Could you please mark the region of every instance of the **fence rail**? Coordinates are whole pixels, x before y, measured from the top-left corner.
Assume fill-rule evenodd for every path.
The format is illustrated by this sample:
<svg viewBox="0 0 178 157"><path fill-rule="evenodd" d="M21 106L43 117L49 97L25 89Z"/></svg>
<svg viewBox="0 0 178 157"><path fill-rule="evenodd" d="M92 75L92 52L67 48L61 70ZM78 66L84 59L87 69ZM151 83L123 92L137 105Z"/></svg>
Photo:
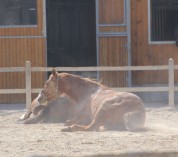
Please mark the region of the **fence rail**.
<svg viewBox="0 0 178 157"><path fill-rule="evenodd" d="M168 61L168 65L164 65L146 66L133 66L113 67L56 67L57 72L58 71L126 71L155 70L168 70L168 86L164 87L130 87L116 88L112 88L117 91L137 92L143 92L160 91L164 91L168 92L169 98L169 105L170 107L174 107L174 95L175 91L178 91L178 87L175 87L174 80L174 73L177 68L178 70L178 65L174 65L174 61L171 57ZM33 88L32 90L31 83L31 72L46 72L51 71L52 67L31 67L31 62L26 60L25 67L12 67L0 68L0 72L25 72L26 85L26 89L0 89L0 94L6 94L25 93L26 95L26 108L31 102L31 93L37 93L42 89L38 88Z"/></svg>

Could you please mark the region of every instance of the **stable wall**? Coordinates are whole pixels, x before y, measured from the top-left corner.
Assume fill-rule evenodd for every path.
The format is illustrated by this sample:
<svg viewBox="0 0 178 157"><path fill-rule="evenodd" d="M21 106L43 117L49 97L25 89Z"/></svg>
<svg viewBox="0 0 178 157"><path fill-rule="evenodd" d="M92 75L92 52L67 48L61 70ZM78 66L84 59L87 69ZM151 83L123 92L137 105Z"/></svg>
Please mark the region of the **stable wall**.
<svg viewBox="0 0 178 157"><path fill-rule="evenodd" d="M134 66L155 65L166 65L168 64L168 60L169 58L173 58L175 62L175 64L178 64L178 47L176 47L175 43L158 43L160 44L154 43L149 43L148 24L148 0L131 0L131 43L132 65ZM134 85L156 84L167 84L168 82L168 75L167 71L140 71L138 72L132 72L133 84ZM178 82L178 74L176 71L175 76L175 82Z"/></svg>
<svg viewBox="0 0 178 157"><path fill-rule="evenodd" d="M35 26L30 26L10 27L4 28L6 27L0 27L0 67L24 67L27 60L31 61L33 67L34 66L46 66L46 41L44 24L43 17L43 0L37 0L37 14L38 24ZM18 73L0 73L0 89L21 88L25 88L25 77L24 73L20 72ZM0 97L0 103L24 103L25 101L25 94L11 94L5 95L1 94ZM44 81L45 80L44 73L40 72L42 73L32 73L32 87L43 87Z"/></svg>

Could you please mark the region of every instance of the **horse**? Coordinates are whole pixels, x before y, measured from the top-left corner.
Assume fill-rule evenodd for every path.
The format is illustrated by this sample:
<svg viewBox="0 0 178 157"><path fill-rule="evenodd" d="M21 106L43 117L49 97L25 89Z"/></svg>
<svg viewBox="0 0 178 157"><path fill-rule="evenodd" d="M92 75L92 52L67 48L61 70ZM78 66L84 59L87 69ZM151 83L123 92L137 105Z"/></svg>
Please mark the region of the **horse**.
<svg viewBox="0 0 178 157"><path fill-rule="evenodd" d="M45 123L63 123L67 122L67 120L71 119L76 113L76 108L74 104L66 95L62 95L56 99L50 101L46 104L40 104L38 101L38 97L39 97L41 93L39 93L37 97L33 100L29 107L27 111L18 121L24 124L28 124ZM33 116L30 115L33 114Z"/></svg>
<svg viewBox="0 0 178 157"><path fill-rule="evenodd" d="M45 83L40 96L38 99L39 103L44 103L52 100L58 98L61 94L65 94L68 96L74 101L77 106L77 113L75 117L69 120L67 124L68 126L62 129L61 131L66 131L70 132L79 131L98 131L117 130L121 129L134 131L140 129L144 127L146 114L145 113L145 107L143 102L141 98L136 95L132 93L126 92L117 92L110 88L98 82L88 78L83 78L79 76L67 73L58 73L54 67L51 74L48 79ZM79 125L82 120L90 122L85 125Z"/></svg>

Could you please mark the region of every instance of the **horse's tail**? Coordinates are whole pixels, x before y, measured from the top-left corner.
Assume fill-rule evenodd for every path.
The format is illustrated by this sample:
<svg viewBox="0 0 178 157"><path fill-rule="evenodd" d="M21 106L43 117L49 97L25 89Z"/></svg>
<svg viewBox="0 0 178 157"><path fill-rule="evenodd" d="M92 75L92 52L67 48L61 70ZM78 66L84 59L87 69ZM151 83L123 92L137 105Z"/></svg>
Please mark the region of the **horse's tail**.
<svg viewBox="0 0 178 157"><path fill-rule="evenodd" d="M123 118L125 125L125 126L127 129L128 130L133 130L131 131L142 129L145 123L145 116L146 118L145 110L138 110L140 111L135 111L126 113Z"/></svg>

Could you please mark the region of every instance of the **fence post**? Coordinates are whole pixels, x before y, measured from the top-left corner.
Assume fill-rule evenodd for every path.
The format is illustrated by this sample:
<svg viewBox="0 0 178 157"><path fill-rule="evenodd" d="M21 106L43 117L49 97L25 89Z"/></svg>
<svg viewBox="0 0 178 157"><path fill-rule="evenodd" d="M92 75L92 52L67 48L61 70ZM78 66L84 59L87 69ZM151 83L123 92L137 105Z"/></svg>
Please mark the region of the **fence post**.
<svg viewBox="0 0 178 157"><path fill-rule="evenodd" d="M30 107L29 106L30 103L31 105L31 62L30 61L26 61L26 65L25 63L26 67L25 77L26 79L26 108Z"/></svg>
<svg viewBox="0 0 178 157"><path fill-rule="evenodd" d="M171 57L169 60L169 74L168 72L169 78L169 107L174 107L174 61Z"/></svg>

